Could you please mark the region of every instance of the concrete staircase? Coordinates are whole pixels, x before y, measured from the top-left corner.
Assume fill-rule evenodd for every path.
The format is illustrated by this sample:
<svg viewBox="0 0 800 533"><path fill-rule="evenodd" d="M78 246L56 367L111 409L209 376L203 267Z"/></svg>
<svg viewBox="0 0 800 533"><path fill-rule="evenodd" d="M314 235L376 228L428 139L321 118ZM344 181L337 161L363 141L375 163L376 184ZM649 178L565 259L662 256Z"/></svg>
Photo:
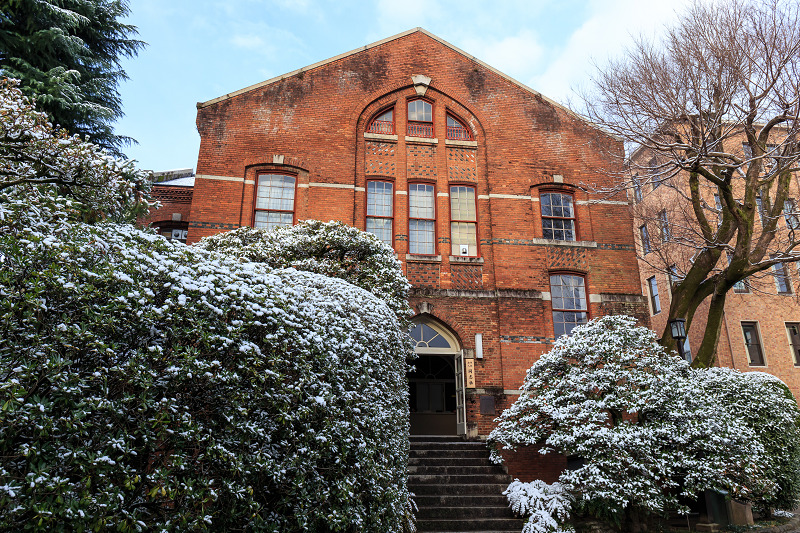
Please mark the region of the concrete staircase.
<svg viewBox="0 0 800 533"><path fill-rule="evenodd" d="M458 437L412 436L409 460L409 489L414 495L418 508L416 524L419 533L463 533L467 532L496 533L521 533L524 521L514 517L502 492L506 489L511 480L501 467L490 462L489 453L484 443L466 441Z"/></svg>

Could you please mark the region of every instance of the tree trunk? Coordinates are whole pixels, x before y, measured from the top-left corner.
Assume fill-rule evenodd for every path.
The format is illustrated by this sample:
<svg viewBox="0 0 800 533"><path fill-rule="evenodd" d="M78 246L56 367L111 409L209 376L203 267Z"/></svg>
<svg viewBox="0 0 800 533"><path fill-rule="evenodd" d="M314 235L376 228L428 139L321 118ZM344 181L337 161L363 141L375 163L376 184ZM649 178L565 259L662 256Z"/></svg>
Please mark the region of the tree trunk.
<svg viewBox="0 0 800 533"><path fill-rule="evenodd" d="M716 358L716 349L724 316L724 307L727 293L727 289L719 287L715 291L711 298L709 306L708 318L702 342L693 360L692 366L696 368L708 368L714 365Z"/></svg>

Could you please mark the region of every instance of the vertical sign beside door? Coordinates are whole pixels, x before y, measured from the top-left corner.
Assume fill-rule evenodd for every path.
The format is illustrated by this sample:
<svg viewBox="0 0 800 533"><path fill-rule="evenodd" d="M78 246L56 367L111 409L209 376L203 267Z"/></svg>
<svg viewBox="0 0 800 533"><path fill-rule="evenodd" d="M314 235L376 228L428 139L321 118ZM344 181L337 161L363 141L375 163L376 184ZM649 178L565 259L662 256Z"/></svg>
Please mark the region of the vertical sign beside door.
<svg viewBox="0 0 800 533"><path fill-rule="evenodd" d="M455 355L456 409L457 434L462 435L466 435L466 421L465 398L465 382L464 363L463 350L459 350Z"/></svg>

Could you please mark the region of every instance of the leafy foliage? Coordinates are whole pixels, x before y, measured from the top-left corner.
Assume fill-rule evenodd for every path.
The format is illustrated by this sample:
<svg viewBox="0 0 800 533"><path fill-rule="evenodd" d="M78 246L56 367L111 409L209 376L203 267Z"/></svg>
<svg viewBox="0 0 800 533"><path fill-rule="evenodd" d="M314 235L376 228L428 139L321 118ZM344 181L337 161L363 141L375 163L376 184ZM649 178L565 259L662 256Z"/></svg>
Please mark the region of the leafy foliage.
<svg viewBox="0 0 800 533"><path fill-rule="evenodd" d="M570 518L570 512L574 499L564 488L562 484L558 483L548 484L540 480L535 480L529 483L522 483L516 478L504 492L508 499L511 509L519 515L529 517L521 533L565 533L574 531L573 527L563 525Z"/></svg>
<svg viewBox="0 0 800 533"><path fill-rule="evenodd" d="M369 292L341 280L294 269L276 269L172 242L125 224L101 222L91 213L121 216L138 200L135 168L74 137L54 136L42 114L36 114L15 87L2 88L3 176L0 186L0 530L114 530L323 532L348 531L379 532L413 530L406 480L409 423L406 377L409 342L392 309Z"/></svg>
<svg viewBox="0 0 800 533"><path fill-rule="evenodd" d="M119 220L131 220L147 208L146 198L151 184L148 174L135 168L134 161L111 157L98 146L62 132L55 132L44 113L38 112L17 86L17 81L1 80L0 85L0 192L5 200L0 201L0 223L4 220L4 205L17 201L26 204L52 203L54 198L61 197L72 200L69 218L79 217L90 220L105 217Z"/></svg>
<svg viewBox="0 0 800 533"><path fill-rule="evenodd" d="M249 261L264 263L276 268L294 268L340 278L369 291L386 302L402 321L412 313L407 301L410 286L392 249L374 236L342 223L333 221L326 223L314 220L307 220L290 227L280 227L269 230L246 227L204 238L196 245L201 248L217 251Z"/></svg>
<svg viewBox="0 0 800 533"><path fill-rule="evenodd" d="M118 155L121 147L131 140L113 133L112 123L123 115L117 85L127 77L120 64L121 57L134 57L145 44L132 38L137 34L136 28L121 21L129 14L128 0L8 0L0 10L0 68L5 76L21 79L23 91L30 97L35 97L38 105L55 124L82 138L88 136L91 141Z"/></svg>
<svg viewBox="0 0 800 533"><path fill-rule="evenodd" d="M762 372L741 372L725 368L712 368L699 374L703 388L716 398L721 405L754 432L765 450L765 472L768 478L777 483L778 489L777 493L754 494L754 503L763 509L795 509L800 501L800 410L794 397L786 385L776 377Z"/></svg>
<svg viewBox="0 0 800 533"><path fill-rule="evenodd" d="M776 488L763 471L764 449L753 431L706 393L688 364L656 343L654 334L650 329L635 326L635 319L609 315L574 329L571 336L563 336L528 371L520 398L498 418L498 427L489 435L495 460L500 460L498 449L521 445L541 445L541 453L555 452L580 458L583 466L561 473L560 482L581 501L592 501L625 518L622 522L632 531L639 530L648 515L661 514L670 509L687 510L680 500L695 497L705 489L726 489L738 498L747 499L756 494L772 494Z"/></svg>

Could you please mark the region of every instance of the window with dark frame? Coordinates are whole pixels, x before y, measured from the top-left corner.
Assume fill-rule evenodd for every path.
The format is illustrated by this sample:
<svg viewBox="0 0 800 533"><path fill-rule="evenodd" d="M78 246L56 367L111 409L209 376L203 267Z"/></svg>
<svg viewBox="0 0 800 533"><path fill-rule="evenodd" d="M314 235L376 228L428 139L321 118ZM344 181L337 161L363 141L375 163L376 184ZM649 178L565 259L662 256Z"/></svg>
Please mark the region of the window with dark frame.
<svg viewBox="0 0 800 533"><path fill-rule="evenodd" d="M792 199L786 199L784 202L784 208L783 213L786 223L788 229L793 230L800 230L800 221L798 218L794 200Z"/></svg>
<svg viewBox="0 0 800 533"><path fill-rule="evenodd" d="M649 238L649 233L646 224L640 225L640 235L643 253L644 254L649 254L652 250Z"/></svg>
<svg viewBox="0 0 800 533"><path fill-rule="evenodd" d="M455 140L473 140L469 129L464 126L458 119L448 113L446 118L447 126L446 139Z"/></svg>
<svg viewBox="0 0 800 533"><path fill-rule="evenodd" d="M571 332L577 325L584 324L588 321L588 311L584 277L570 274L552 274L550 278L551 301L553 311L554 333L556 338Z"/></svg>
<svg viewBox="0 0 800 533"><path fill-rule="evenodd" d="M789 343L792 351L794 363L795 366L800 366L800 323L786 323L787 334L789 338Z"/></svg>
<svg viewBox="0 0 800 533"><path fill-rule="evenodd" d="M433 119L432 108L432 104L425 100L421 99L416 99L408 102L408 114L407 135L411 137L431 138L434 137Z"/></svg>
<svg viewBox="0 0 800 533"><path fill-rule="evenodd" d="M717 228L721 225L723 217L723 213L721 200L719 194L714 194L715 205L717 216Z"/></svg>
<svg viewBox="0 0 800 533"><path fill-rule="evenodd" d="M758 331L757 322L741 322L744 340L748 355L750 366L765 366L765 363L760 338Z"/></svg>
<svg viewBox="0 0 800 533"><path fill-rule="evenodd" d="M373 234L389 246L393 246L393 183L384 181L367 181L366 231Z"/></svg>
<svg viewBox="0 0 800 533"><path fill-rule="evenodd" d="M435 202L434 185L421 183L411 183L409 187L409 254L435 255Z"/></svg>
<svg viewBox="0 0 800 533"><path fill-rule="evenodd" d="M792 288L791 279L785 263L777 263L773 265L773 275L776 285L776 289L779 294L792 294ZM776 258L773 254L772 258Z"/></svg>
<svg viewBox="0 0 800 533"><path fill-rule="evenodd" d="M749 286L745 280L741 280L736 282L733 287L734 293L741 293L739 294L750 293ZM732 261L732 257L730 254L726 254L727 258L728 265L730 265Z"/></svg>
<svg viewBox="0 0 800 533"><path fill-rule="evenodd" d="M640 177L637 174L632 177L632 179L634 198L636 202L641 202L643 198L642 192L641 181Z"/></svg>
<svg viewBox="0 0 800 533"><path fill-rule="evenodd" d="M756 195L756 200L757 210L759 215L759 219L763 227L765 215L765 211L764 211L762 199L760 195L758 195L757 197Z"/></svg>
<svg viewBox="0 0 800 533"><path fill-rule="evenodd" d="M654 276L648 278L647 282L651 305L651 310L653 315L660 313L662 309L661 307L656 277Z"/></svg>
<svg viewBox="0 0 800 533"><path fill-rule="evenodd" d="M478 253L476 231L477 227L475 193L475 188L466 186L450 186L451 242L451 256L469 256L476 257Z"/></svg>
<svg viewBox="0 0 800 533"><path fill-rule="evenodd" d="M662 242L666 242L670 240L671 234L669 223L667 216L666 210L661 210L659 213L659 222L661 234L661 238Z"/></svg>
<svg viewBox="0 0 800 533"><path fill-rule="evenodd" d="M681 276L676 265L674 264L668 267L668 276L670 289L670 293L674 292L673 291L673 286L683 280L683 276Z"/></svg>
<svg viewBox="0 0 800 533"><path fill-rule="evenodd" d="M394 118L394 109L390 108L382 112L372 120L367 129L368 134L369 133L393 135L395 133Z"/></svg>
<svg viewBox="0 0 800 533"><path fill-rule="evenodd" d="M259 174L257 180L257 186L255 206L254 227L271 229L277 227L284 227L293 225L294 219L294 206L296 178L292 176L277 174Z"/></svg>
<svg viewBox="0 0 800 533"><path fill-rule="evenodd" d="M545 192L540 195L541 214L542 218L543 238L562 241L576 241L575 222L575 216L573 204L573 199L571 195L558 192Z"/></svg>

